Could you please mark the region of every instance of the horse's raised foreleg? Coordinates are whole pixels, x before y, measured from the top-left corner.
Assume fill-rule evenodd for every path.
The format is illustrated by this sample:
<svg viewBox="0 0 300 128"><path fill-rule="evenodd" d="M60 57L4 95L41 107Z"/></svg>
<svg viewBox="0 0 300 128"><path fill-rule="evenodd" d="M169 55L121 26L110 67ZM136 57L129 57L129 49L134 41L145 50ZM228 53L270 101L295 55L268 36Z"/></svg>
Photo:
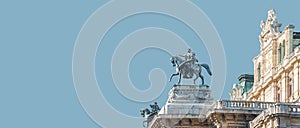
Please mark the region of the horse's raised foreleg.
<svg viewBox="0 0 300 128"><path fill-rule="evenodd" d="M202 81L202 85L204 85L204 78L200 73L199 76L200 77Z"/></svg>
<svg viewBox="0 0 300 128"><path fill-rule="evenodd" d="M171 81L173 76L176 76L180 74L178 73L174 73L176 74L172 74L169 80L170 83Z"/></svg>

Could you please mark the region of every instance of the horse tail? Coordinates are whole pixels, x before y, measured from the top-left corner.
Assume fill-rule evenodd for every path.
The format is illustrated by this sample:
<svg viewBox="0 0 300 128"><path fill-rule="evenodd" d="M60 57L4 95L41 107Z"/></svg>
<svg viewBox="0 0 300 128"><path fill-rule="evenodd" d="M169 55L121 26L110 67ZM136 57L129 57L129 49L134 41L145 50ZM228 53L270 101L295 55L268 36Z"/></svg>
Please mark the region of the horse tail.
<svg viewBox="0 0 300 128"><path fill-rule="evenodd" d="M212 73L208 65L206 64L200 64L200 66L204 67L209 75L210 75L211 77Z"/></svg>

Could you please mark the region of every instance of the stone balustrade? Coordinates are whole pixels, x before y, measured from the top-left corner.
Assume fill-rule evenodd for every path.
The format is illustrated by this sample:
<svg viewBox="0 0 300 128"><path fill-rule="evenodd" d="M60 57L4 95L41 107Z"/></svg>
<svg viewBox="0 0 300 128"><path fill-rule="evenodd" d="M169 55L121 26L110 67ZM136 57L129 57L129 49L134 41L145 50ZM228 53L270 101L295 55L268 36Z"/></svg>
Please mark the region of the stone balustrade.
<svg viewBox="0 0 300 128"><path fill-rule="evenodd" d="M197 118L205 120L205 118L214 119L208 117L215 117L212 115L216 114L219 116L215 116L222 118L222 113L226 113L229 115L224 115L231 118L232 114L237 113L241 114L241 112L245 114L251 116L241 116L235 115L232 117L237 119L241 117L250 122L249 124L251 128L260 127L260 123L270 116L277 114L286 115L284 114L291 115L295 115L295 114L300 116L300 105L285 103L266 102L254 101L244 101L222 100L218 100L211 107L205 106L207 107L198 107L194 108L194 107L187 109L183 106L189 106L189 104L181 104L181 108L177 108L181 111L171 112L176 110L176 108L172 109L174 106L169 107L168 109L171 113L165 112L168 110L165 110L168 105L163 107L160 113L151 118L152 119L148 118L147 122L148 126L153 126L150 128L155 128L163 125L160 120L169 119L176 119L191 118L189 119ZM252 118L251 115L258 115ZM202 104L200 103L196 103L190 106L197 104ZM198 110L204 110L201 112Z"/></svg>
<svg viewBox="0 0 300 128"><path fill-rule="evenodd" d="M250 126L252 127L256 127L254 126L259 125L259 123L269 116L279 114L295 115L295 114L300 115L300 107L299 105L283 103L278 103L274 104L270 106L269 107L269 108L264 111L253 120L250 122Z"/></svg>
<svg viewBox="0 0 300 128"><path fill-rule="evenodd" d="M264 110L268 108L270 106L274 104L274 102L267 102L251 101L240 101L224 100L218 100L220 101L216 101L213 105L212 108L215 109L253 109Z"/></svg>

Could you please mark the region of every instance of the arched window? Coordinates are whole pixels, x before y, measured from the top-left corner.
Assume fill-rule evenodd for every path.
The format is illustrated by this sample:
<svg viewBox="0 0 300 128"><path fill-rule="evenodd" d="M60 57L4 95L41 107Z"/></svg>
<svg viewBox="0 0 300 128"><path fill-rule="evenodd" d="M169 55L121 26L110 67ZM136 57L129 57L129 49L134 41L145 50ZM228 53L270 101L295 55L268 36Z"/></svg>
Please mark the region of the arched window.
<svg viewBox="0 0 300 128"><path fill-rule="evenodd" d="M259 62L257 69L257 79L259 83L261 76L261 64Z"/></svg>
<svg viewBox="0 0 300 128"><path fill-rule="evenodd" d="M293 73L292 73L288 76L287 89L287 98L291 97L293 93L293 83L294 85Z"/></svg>
<svg viewBox="0 0 300 128"><path fill-rule="evenodd" d="M285 56L285 40L283 40L282 48L281 52L282 50L282 56L281 61Z"/></svg>
<svg viewBox="0 0 300 128"><path fill-rule="evenodd" d="M278 64L282 63L281 62L282 54L282 47L281 42L278 47L278 54L277 52L278 56Z"/></svg>
<svg viewBox="0 0 300 128"><path fill-rule="evenodd" d="M285 40L283 40L283 42L279 44L278 49L278 64L280 64L285 56Z"/></svg>

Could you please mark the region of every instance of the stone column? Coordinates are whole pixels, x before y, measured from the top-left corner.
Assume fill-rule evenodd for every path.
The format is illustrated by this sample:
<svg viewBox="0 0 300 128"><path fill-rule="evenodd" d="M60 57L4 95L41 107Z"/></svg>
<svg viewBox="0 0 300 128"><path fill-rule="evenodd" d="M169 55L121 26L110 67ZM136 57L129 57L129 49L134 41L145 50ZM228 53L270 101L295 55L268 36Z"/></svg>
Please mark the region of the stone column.
<svg viewBox="0 0 300 128"><path fill-rule="evenodd" d="M300 67L299 62L296 62L297 66L295 66L297 71L297 76L294 78L298 80L297 81L296 85L298 88L297 96L299 97L300 95L300 79L299 81L300 77Z"/></svg>
<svg viewBox="0 0 300 128"><path fill-rule="evenodd" d="M286 72L284 71L286 70L282 71L285 72L282 74L281 83L281 98L282 100L281 101L285 102L287 100L286 97L286 87L287 83L286 85L287 81L287 77L288 77Z"/></svg>
<svg viewBox="0 0 300 128"><path fill-rule="evenodd" d="M299 95L298 92L299 92L298 83L299 79L297 78L299 77L298 74L299 76L298 71L299 73L298 67L298 63L295 63L293 70L293 75L294 73L293 80L293 95L296 99Z"/></svg>
<svg viewBox="0 0 300 128"><path fill-rule="evenodd" d="M265 88L264 90L263 88L262 93L261 101L266 101L265 97L266 93L265 92Z"/></svg>
<svg viewBox="0 0 300 128"><path fill-rule="evenodd" d="M273 81L272 84L272 89L271 90L272 96L271 100L274 101L276 101L277 93L277 81Z"/></svg>

